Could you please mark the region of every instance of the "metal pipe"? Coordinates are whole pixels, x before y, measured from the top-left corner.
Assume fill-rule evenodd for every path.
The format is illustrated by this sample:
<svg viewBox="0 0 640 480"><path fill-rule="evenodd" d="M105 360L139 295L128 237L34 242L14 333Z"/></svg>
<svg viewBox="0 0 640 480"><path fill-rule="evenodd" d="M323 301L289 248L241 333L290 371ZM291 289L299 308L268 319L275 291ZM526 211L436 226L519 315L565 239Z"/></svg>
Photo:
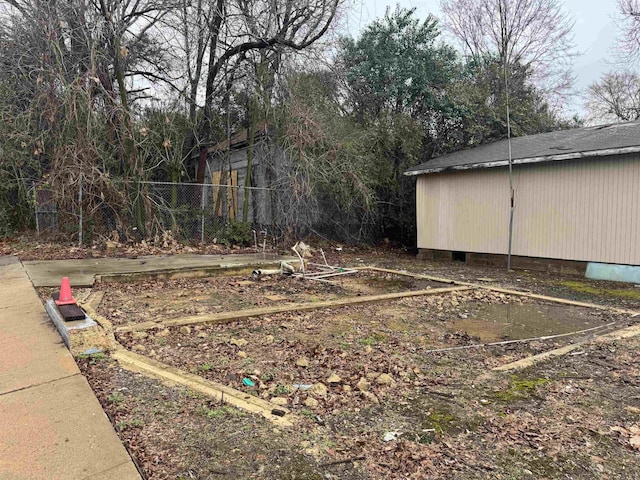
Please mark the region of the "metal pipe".
<svg viewBox="0 0 640 480"><path fill-rule="evenodd" d="M510 118L509 96L507 74L507 66L505 61L504 68L504 81L505 85L506 107L507 132L508 138L508 155L509 177L510 201L510 208L508 238L507 270L507 271L511 271L511 255L512 251L513 229L514 201L513 176L513 170L511 137Z"/></svg>
<svg viewBox="0 0 640 480"><path fill-rule="evenodd" d="M205 217L204 213L205 209L205 201L206 185L202 183L201 190L201 243L204 244L205 222Z"/></svg>
<svg viewBox="0 0 640 480"><path fill-rule="evenodd" d="M501 341L489 343L465 345L460 346L435 349L422 350L421 353L437 353L450 351L463 350L474 348L483 348L493 346L500 346L518 343L526 343L534 341L543 341L570 336L577 335L612 327L617 323L615 322L610 322L610 323L582 330L559 334L521 339Z"/></svg>
<svg viewBox="0 0 640 480"><path fill-rule="evenodd" d="M284 261L281 261L280 265L281 267L281 272L284 273L292 274L295 273L295 268L291 265Z"/></svg>
<svg viewBox="0 0 640 480"><path fill-rule="evenodd" d="M304 261L302 257L298 251L297 250L295 246L291 248L298 257L300 262L300 268L303 275L304 276L306 272Z"/></svg>
<svg viewBox="0 0 640 480"><path fill-rule="evenodd" d="M265 258L266 252L266 240L268 235L268 231L267 230L263 230L260 232L263 236L262 248L263 258Z"/></svg>
<svg viewBox="0 0 640 480"><path fill-rule="evenodd" d="M304 277L300 276L300 278L304 278L308 280L311 280L325 283L333 285L336 285L335 282L328 280L319 278L309 277L310 276Z"/></svg>
<svg viewBox="0 0 640 480"><path fill-rule="evenodd" d="M39 220L39 213L37 197L37 191L35 182L32 182L32 185L34 193L33 195L34 199L35 216L36 226L37 237L39 237L40 233Z"/></svg>
<svg viewBox="0 0 640 480"><path fill-rule="evenodd" d="M324 262L325 266L329 267L325 254L323 250L324 249L320 249Z"/></svg>
<svg viewBox="0 0 640 480"><path fill-rule="evenodd" d="M345 270L341 272L338 272L330 273L319 275L313 275L307 274L306 273L305 278L317 279L328 278L336 276L351 274L356 273L358 272L355 270Z"/></svg>
<svg viewBox="0 0 640 480"><path fill-rule="evenodd" d="M320 274L331 273L338 270L338 267L336 267L326 266L309 262L308 261L307 266L310 266L319 267L320 271L319 272L315 272L315 274Z"/></svg>
<svg viewBox="0 0 640 480"><path fill-rule="evenodd" d="M281 274L283 270L279 269L257 269L252 272L253 277L257 277L265 275L270 275Z"/></svg>

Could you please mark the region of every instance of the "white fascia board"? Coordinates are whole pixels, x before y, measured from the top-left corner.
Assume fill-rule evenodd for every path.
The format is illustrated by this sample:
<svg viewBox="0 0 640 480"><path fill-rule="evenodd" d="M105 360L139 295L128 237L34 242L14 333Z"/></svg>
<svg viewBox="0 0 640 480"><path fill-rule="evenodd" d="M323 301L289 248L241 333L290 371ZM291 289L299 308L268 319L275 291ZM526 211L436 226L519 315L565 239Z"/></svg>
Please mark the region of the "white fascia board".
<svg viewBox="0 0 640 480"><path fill-rule="evenodd" d="M546 162L571 160L584 158L599 157L636 153L640 153L640 146L633 146L631 147L617 148L573 153L516 159L512 161L512 165L517 165L541 163ZM403 172L407 176L414 176L423 174L438 173L445 171L465 170L509 166L509 160L498 160L500 161L477 163L446 167L428 168L421 170Z"/></svg>

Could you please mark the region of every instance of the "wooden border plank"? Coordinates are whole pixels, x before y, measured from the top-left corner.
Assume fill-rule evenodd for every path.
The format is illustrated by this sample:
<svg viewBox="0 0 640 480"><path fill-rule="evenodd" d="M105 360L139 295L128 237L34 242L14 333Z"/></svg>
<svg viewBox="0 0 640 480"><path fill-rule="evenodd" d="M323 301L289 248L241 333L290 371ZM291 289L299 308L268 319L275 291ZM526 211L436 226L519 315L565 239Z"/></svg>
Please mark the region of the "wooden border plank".
<svg viewBox="0 0 640 480"><path fill-rule="evenodd" d="M551 350L491 369L494 371L508 371L526 368L542 362L553 357L557 357L565 355L587 344L592 343L602 342L602 343L626 339L636 337L640 335L640 325L634 325L601 335L598 335L591 339L585 341Z"/></svg>
<svg viewBox="0 0 640 480"><path fill-rule="evenodd" d="M406 271L398 271L384 268L374 267L356 267L357 270L369 270L427 280L456 285L467 286L471 288L482 289L510 295L521 296L546 301L568 305L608 311L635 316L640 315L638 311L622 309L615 307L584 302L570 300L557 297L553 297L521 291L506 289L494 286L441 278L420 274L416 274Z"/></svg>
<svg viewBox="0 0 640 480"><path fill-rule="evenodd" d="M199 376L191 374L141 355L119 348L111 353L111 357L115 359L125 369L145 374L145 375L173 385L178 385L204 394L222 403L228 404L249 412L259 414L276 424L283 426L292 426L293 417L289 410L254 396L212 381L207 380ZM285 413L283 417L272 413L275 409Z"/></svg>
<svg viewBox="0 0 640 480"><path fill-rule="evenodd" d="M337 300L307 303L293 304L255 309L251 309L208 315L192 316L158 322L146 322L118 327L114 328L117 333L122 333L170 327L212 323L227 323L248 318L280 313L309 311L327 308L335 308L353 305L387 301L418 296L433 295L471 290L467 285L445 288L437 288L422 290L401 292L369 296L351 297Z"/></svg>

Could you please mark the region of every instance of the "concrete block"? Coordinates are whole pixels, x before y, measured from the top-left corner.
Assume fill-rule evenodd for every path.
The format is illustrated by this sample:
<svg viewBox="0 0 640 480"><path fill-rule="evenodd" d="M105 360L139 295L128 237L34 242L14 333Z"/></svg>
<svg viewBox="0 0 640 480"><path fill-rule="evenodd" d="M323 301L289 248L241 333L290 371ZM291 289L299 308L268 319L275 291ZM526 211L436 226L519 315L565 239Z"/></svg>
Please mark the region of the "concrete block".
<svg viewBox="0 0 640 480"><path fill-rule="evenodd" d="M109 342L104 331L92 318L85 314L85 319L76 321L65 321L57 308L53 300L49 300L45 305L46 310L68 349L70 350L73 355L85 354L86 353L104 351L109 349Z"/></svg>
<svg viewBox="0 0 640 480"><path fill-rule="evenodd" d="M587 278L597 280L604 280L640 284L640 266L625 265L605 264L592 262L588 264L585 275Z"/></svg>

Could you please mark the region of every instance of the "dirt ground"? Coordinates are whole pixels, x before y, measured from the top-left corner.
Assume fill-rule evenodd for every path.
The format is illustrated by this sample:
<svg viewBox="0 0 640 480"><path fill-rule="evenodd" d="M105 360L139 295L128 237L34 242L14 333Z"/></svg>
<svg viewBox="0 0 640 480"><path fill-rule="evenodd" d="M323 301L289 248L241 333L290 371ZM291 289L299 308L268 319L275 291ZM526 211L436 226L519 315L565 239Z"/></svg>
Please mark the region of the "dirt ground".
<svg viewBox="0 0 640 480"><path fill-rule="evenodd" d="M97 354L77 360L143 474L149 479L403 479L640 478L640 362L637 355L640 338L586 343L569 354L511 374L491 372L490 368L591 337L596 329L600 333L632 324L639 319L610 312L538 301L484 290L473 290L305 312L288 312L217 325L199 325L117 334L117 340L129 349L178 368L287 406L296 420L293 427L276 427L270 422L188 390L170 386L120 368L107 354ZM279 277L218 276L206 279L175 280L99 285L106 293L98 311L116 326L237 310L447 286L390 274L364 272L339 278L330 284ZM345 266L372 265L499 286L570 299L640 310L639 287L524 271L512 271L447 262L425 263L406 253L386 250L327 250L329 264ZM544 336L555 338L515 343L503 342ZM587 329L582 335L561 335ZM494 341L501 345L476 347Z"/></svg>
<svg viewBox="0 0 640 480"><path fill-rule="evenodd" d="M157 238L148 242L134 243L129 242L119 243L112 243L108 248L104 242L91 246L78 246L77 242L48 241L32 235L25 235L10 239L0 239L0 255L16 255L22 260L48 260L94 258L109 257L136 257L146 255L188 254L208 254L217 255L235 253L256 253L255 249L247 247L227 246L221 244L189 245L179 243L172 239Z"/></svg>

